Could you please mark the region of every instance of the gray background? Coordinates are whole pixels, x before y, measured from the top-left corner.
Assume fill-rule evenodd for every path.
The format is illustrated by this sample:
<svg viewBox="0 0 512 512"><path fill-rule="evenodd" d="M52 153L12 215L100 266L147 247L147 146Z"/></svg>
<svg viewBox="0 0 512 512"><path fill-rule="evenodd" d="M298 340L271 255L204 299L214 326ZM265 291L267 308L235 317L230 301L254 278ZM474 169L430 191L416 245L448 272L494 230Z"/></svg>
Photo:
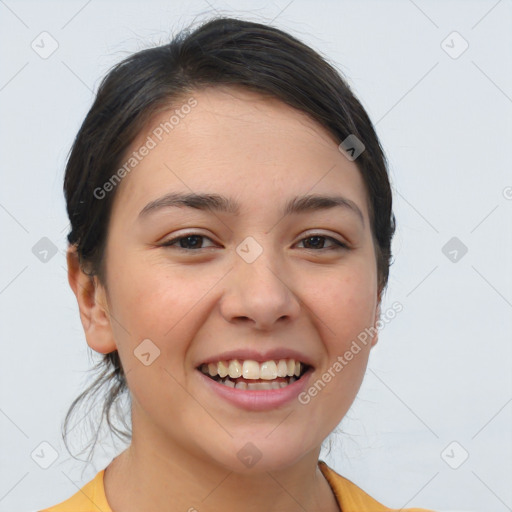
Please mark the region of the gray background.
<svg viewBox="0 0 512 512"><path fill-rule="evenodd" d="M512 511L512 383L511 378L512 262L512 69L512 5L510 1L328 1L282 0L273 2L175 1L126 2L76 1L57 2L0 0L0 71L1 161L0 222L2 238L0 292L2 357L0 361L0 512L25 512L54 504L72 495L124 447L106 436L89 466L68 456L59 431L69 403L89 383L87 370L95 360L85 342L74 296L68 286L65 265L67 219L61 189L66 156L100 81L110 66L138 49L162 43L194 19L199 21L218 12L276 24L322 52L344 73L371 116L389 159L398 226L393 248L395 258L383 310L398 300L405 308L382 331L361 390L325 460L380 501L395 508L417 506L447 511ZM52 50L53 39L59 47L50 56L40 54ZM77 443L83 425L77 425Z"/></svg>

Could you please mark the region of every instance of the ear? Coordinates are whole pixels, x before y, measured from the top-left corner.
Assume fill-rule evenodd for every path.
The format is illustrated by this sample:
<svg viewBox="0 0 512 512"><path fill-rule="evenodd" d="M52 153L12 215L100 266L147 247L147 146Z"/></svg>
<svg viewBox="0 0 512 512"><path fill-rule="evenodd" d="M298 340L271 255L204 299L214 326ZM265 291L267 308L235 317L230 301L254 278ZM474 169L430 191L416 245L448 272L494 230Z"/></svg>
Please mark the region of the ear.
<svg viewBox="0 0 512 512"><path fill-rule="evenodd" d="M381 306L380 297L379 299L374 319L374 328L377 329L377 323L380 318L381 312ZM379 335L378 331L377 331L372 339L371 346L372 349L377 343L378 341L378 335Z"/></svg>
<svg viewBox="0 0 512 512"><path fill-rule="evenodd" d="M70 246L67 251L68 281L76 297L79 308L80 316L88 345L97 352L105 354L113 351L117 349L114 339L109 315L105 289L96 276L90 276L85 273L81 267L75 246Z"/></svg>

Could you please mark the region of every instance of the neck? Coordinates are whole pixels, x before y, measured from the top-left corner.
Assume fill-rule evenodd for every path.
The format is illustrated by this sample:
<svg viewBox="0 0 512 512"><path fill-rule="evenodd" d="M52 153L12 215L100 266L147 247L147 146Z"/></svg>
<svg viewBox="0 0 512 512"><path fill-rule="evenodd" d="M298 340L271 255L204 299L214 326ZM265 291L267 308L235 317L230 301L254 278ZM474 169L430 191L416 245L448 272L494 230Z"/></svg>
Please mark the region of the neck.
<svg viewBox="0 0 512 512"><path fill-rule="evenodd" d="M192 454L178 444L170 444L167 437L164 442L156 431L142 436L136 436L137 430L134 426L131 446L116 457L106 469L104 478L107 501L114 512L138 512L143 509L155 512L211 512L215 511L232 512L243 510L248 512L265 511L294 512L305 510L339 511L334 494L318 466L319 448L307 454L290 467L276 471L265 471L247 474L236 473Z"/></svg>

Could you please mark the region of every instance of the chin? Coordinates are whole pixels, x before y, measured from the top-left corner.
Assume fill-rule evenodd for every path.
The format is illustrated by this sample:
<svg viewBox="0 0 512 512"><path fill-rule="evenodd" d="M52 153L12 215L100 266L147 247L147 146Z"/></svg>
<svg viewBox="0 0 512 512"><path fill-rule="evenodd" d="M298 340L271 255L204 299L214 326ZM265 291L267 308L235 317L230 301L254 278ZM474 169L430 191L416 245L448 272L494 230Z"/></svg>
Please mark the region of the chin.
<svg viewBox="0 0 512 512"><path fill-rule="evenodd" d="M245 475L253 475L284 470L295 464L313 449L321 444L321 440L313 446L308 447L304 436L300 437L295 429L294 434L287 435L285 428L281 433L277 433L278 427L274 433L268 434L272 431L267 429L259 435L249 435L232 437L224 446L224 450L220 453L210 453L210 457L216 460L217 464L232 472Z"/></svg>

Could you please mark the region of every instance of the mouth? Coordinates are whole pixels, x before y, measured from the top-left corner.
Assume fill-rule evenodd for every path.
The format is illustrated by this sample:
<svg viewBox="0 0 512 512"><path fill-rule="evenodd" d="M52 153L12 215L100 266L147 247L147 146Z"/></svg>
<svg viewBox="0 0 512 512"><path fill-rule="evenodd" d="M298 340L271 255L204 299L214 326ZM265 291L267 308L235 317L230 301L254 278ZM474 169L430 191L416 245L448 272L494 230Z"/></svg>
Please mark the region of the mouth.
<svg viewBox="0 0 512 512"><path fill-rule="evenodd" d="M235 359L200 364L196 369L211 379L227 387L243 391L271 390L275 390L287 387L303 377L312 367L306 363L288 358L290 359L269 360L260 363L254 360L249 359L245 360Z"/></svg>

